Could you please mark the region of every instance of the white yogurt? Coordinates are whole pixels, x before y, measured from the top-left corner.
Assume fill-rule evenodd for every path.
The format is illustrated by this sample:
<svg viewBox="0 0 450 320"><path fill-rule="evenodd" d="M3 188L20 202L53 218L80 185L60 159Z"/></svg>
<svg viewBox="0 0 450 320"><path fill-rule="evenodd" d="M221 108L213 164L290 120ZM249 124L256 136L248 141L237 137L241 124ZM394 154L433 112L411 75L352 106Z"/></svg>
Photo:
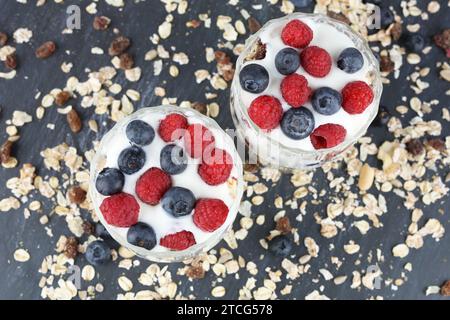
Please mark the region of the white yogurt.
<svg viewBox="0 0 450 320"><path fill-rule="evenodd" d="M362 69L352 75L339 69L336 64L337 58L344 49L356 46L348 36L331 25L324 23L319 23L310 18L306 17L300 20L313 30L313 39L310 44L325 49L330 55L332 59L332 67L328 75L323 78L317 78L310 75L301 67L295 72L306 78L309 86L313 91L321 87L330 87L340 92L347 83L359 80L369 83L370 69L368 61L364 55L364 65ZM248 108L254 99L262 95L270 95L275 97L281 102L284 112L292 107L283 99L280 87L285 76L278 72L275 65L275 57L280 50L289 47L282 42L281 33L286 24L286 20L280 20L273 23L260 33L261 42L266 45L266 55L264 59L245 62L244 66L253 63L260 64L266 68L270 77L270 82L265 91L259 94L253 94L243 90L239 90L242 103ZM373 109L378 107L374 101L362 114L353 115L349 114L341 107L337 113L329 116L317 113L309 101L302 105L307 108L313 113L315 121L315 128L326 123L334 123L344 126L347 131L346 141L352 141L361 129L365 127L370 119ZM286 147L309 151L315 150L309 137L301 140L294 140L285 135L279 126L266 134L272 139L280 143Z"/></svg>

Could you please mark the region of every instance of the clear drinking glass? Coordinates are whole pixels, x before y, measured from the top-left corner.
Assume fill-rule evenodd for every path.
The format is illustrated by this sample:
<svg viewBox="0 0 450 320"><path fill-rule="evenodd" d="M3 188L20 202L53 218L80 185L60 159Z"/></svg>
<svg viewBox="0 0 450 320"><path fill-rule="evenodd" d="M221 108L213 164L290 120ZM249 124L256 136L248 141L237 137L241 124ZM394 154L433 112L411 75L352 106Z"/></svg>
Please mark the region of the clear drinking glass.
<svg viewBox="0 0 450 320"><path fill-rule="evenodd" d="M250 156L262 164L289 170L294 169L311 169L338 158L361 137L365 134L369 126L378 113L378 107L382 92L382 84L379 69L379 64L365 40L344 23L320 14L294 13L281 18L268 21L260 30L246 40L245 46L236 63L236 70L231 89L231 111L238 138L247 145ZM240 99L242 90L239 80L239 74L245 62L245 58L249 56L260 37L261 33L275 23L283 22L287 23L293 19L307 18L317 23L324 23L347 35L362 54L369 66L368 83L372 88L374 94L373 107L367 121L357 133L336 147L317 150L305 150L289 147L271 138L251 120L247 112L248 105L244 104Z"/></svg>
<svg viewBox="0 0 450 320"><path fill-rule="evenodd" d="M237 214L243 192L243 166L232 139L223 130L215 121L190 108L184 108L167 105L162 106L143 108L119 121L102 139L90 167L90 185L89 192L93 205L95 211L101 222L116 241L143 258L157 262L176 262L195 257L201 253L207 251L216 245L224 236L233 223ZM225 148L233 159L234 168L231 176L233 183L227 183L228 189L232 194L233 203L229 207L229 213L227 219L224 224L217 230L205 241L197 244L183 251L170 251L170 250L154 252L130 244L119 228L109 225L105 220L99 208L105 196L98 193L95 187L95 183L97 176L105 166L109 152L107 146L117 139L118 135L125 135L125 129L128 123L134 120L146 118L153 116L164 116L173 113L183 114L189 120L196 119L196 122L200 122L215 133L216 141L219 137L227 147ZM218 133L222 136L217 137Z"/></svg>

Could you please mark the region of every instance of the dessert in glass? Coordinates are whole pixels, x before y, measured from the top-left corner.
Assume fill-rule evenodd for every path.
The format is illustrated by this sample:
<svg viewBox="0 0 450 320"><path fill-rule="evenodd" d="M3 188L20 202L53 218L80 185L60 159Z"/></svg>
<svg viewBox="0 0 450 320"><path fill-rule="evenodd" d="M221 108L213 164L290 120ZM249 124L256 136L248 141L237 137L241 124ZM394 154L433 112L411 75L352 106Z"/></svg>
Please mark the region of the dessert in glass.
<svg viewBox="0 0 450 320"><path fill-rule="evenodd" d="M295 13L287 16L269 21L257 32L248 39L236 65L236 71L231 90L231 111L239 139L247 145L251 159L256 160L263 164L286 169L299 169L314 168L339 157L364 134L377 114L382 88L378 62L364 39L357 34L347 25L339 21L320 14Z"/></svg>
<svg viewBox="0 0 450 320"><path fill-rule="evenodd" d="M192 109L165 105L156 107L144 108L121 120L102 138L91 166L90 194L96 214L114 239L143 258L158 262L175 262L194 257L216 245L223 237L235 219L243 192L242 163L232 140L220 127L216 122Z"/></svg>

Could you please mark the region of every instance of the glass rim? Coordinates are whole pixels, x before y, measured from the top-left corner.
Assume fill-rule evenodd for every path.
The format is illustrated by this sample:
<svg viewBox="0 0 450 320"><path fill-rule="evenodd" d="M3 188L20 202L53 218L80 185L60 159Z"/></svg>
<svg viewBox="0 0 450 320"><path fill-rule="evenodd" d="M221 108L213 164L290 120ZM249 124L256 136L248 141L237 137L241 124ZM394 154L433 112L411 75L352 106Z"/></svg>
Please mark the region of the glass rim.
<svg viewBox="0 0 450 320"><path fill-rule="evenodd" d="M292 153L316 156L326 155L335 152L339 152L351 146L364 136L371 124L378 114L379 106L383 89L379 67L379 63L369 46L368 42L360 35L354 31L351 27L343 22L319 13L308 13L296 12L285 16L267 21L262 28L252 35L246 40L244 49L239 56L236 63L236 72L233 79L231 88L232 94L231 96L238 100L238 105L243 111L242 113L252 130L256 132L258 136L262 136L277 147ZM345 29L351 36L352 41L358 49L362 48L371 68L369 71L375 75L373 81L369 84L374 90L374 99L372 103L376 105L366 124L356 133L352 139L348 141L331 148L311 150L306 150L287 146L281 142L269 136L267 132L257 126L251 119L248 114L248 107L244 105L240 98L240 91L243 88L240 87L238 71L243 67L245 57L249 54L253 46L259 38L262 31L272 24L285 20L300 19L306 17L320 19L329 23L334 26L337 25L341 28ZM230 106L234 107L233 100Z"/></svg>
<svg viewBox="0 0 450 320"><path fill-rule="evenodd" d="M175 106L173 105L160 105L152 107L144 107L121 119L101 138L92 161L90 164L89 193L90 198L93 205L93 209L102 224L107 230L113 239L121 245L132 251L137 255L150 261L166 263L178 262L193 258L198 255L211 249L220 242L233 224L236 219L242 198L244 190L243 163L231 137L220 126L215 120L202 114L194 109ZM198 117L208 127L212 127L220 132L224 135L225 143L233 148L228 151L233 159L233 164L236 168L236 185L235 198L229 209L229 213L233 213L234 217L224 229L223 231L216 234L212 234L206 241L194 245L184 250L178 251L170 251L156 252L135 246L129 243L110 226L105 220L100 210L100 206L98 197L101 196L95 189L95 183L99 170L98 165L103 154L101 151L105 148L105 144L111 140L120 128L122 128L133 119L137 119L141 115L151 113L164 114L177 113L189 117Z"/></svg>

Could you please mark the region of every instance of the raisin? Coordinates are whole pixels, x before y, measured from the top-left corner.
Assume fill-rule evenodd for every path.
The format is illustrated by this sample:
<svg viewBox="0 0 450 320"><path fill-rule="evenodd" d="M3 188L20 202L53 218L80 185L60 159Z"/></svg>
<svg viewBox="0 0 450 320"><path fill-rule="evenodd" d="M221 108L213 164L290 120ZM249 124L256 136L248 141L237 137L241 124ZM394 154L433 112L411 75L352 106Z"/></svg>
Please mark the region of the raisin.
<svg viewBox="0 0 450 320"><path fill-rule="evenodd" d="M55 52L56 48L56 44L52 41L48 41L44 43L43 43L36 51L35 53L37 58L41 59L45 59L49 57Z"/></svg>
<svg viewBox="0 0 450 320"><path fill-rule="evenodd" d="M110 21L110 20L108 17L104 16L96 16L94 19L93 24L93 28L100 31L105 30L109 27Z"/></svg>
<svg viewBox="0 0 450 320"><path fill-rule="evenodd" d="M392 27L390 32L393 40L396 41L397 41L401 38L402 32L402 24L399 22L397 22L393 24L393 27Z"/></svg>
<svg viewBox="0 0 450 320"><path fill-rule="evenodd" d="M260 167L256 164L252 164L246 163L244 165L244 171L252 173L257 173L259 168Z"/></svg>
<svg viewBox="0 0 450 320"><path fill-rule="evenodd" d="M394 62L391 60L389 56L381 56L380 63L380 71L389 73L393 71L395 66Z"/></svg>
<svg viewBox="0 0 450 320"><path fill-rule="evenodd" d="M68 197L70 202L76 204L80 204L84 202L86 198L86 191L82 189L82 188L78 186L73 186L75 187L71 187L68 191Z"/></svg>
<svg viewBox="0 0 450 320"><path fill-rule="evenodd" d="M450 280L449 280L445 282L442 286L440 290L440 293L441 295L449 297L450 295Z"/></svg>
<svg viewBox="0 0 450 320"><path fill-rule="evenodd" d="M414 156L417 156L423 153L424 151L424 146L422 142L420 140L416 139L413 139L406 143L406 148L408 152Z"/></svg>
<svg viewBox="0 0 450 320"><path fill-rule="evenodd" d="M260 30L261 29L261 25L258 20L257 21L254 17L250 17L248 20L248 27L251 33L254 33Z"/></svg>
<svg viewBox="0 0 450 320"><path fill-rule="evenodd" d="M70 99L71 95L69 92L65 91L62 91L58 93L55 99L55 103L59 106L64 106L69 99Z"/></svg>
<svg viewBox="0 0 450 320"><path fill-rule="evenodd" d="M0 162L2 163L6 163L10 160L12 152L13 144L13 142L9 140L3 143L3 144L0 148Z"/></svg>
<svg viewBox="0 0 450 320"><path fill-rule="evenodd" d="M207 112L207 105L205 103L197 102L193 102L191 106L193 109L203 114L206 114Z"/></svg>
<svg viewBox="0 0 450 320"><path fill-rule="evenodd" d="M188 21L186 25L191 28L198 28L201 24L201 22L199 20L195 19Z"/></svg>
<svg viewBox="0 0 450 320"><path fill-rule="evenodd" d="M82 223L82 227L85 234L90 235L94 235L95 233L95 226L91 223L87 221L85 221Z"/></svg>
<svg viewBox="0 0 450 320"><path fill-rule="evenodd" d="M64 253L68 258L75 259L78 253L78 240L74 237L72 236L67 239L64 250Z"/></svg>
<svg viewBox="0 0 450 320"><path fill-rule="evenodd" d="M131 43L129 38L122 36L120 36L115 39L112 42L110 46L108 51L110 56L115 56L119 55L124 52L130 47Z"/></svg>
<svg viewBox="0 0 450 320"><path fill-rule="evenodd" d="M126 70L133 68L134 64L134 60L131 54L127 53L123 53L119 56L120 62L120 68Z"/></svg>
<svg viewBox="0 0 450 320"><path fill-rule="evenodd" d="M17 67L17 58L15 54L16 53L12 53L7 56L5 62L5 66L11 69L16 69Z"/></svg>
<svg viewBox="0 0 450 320"><path fill-rule="evenodd" d="M79 116L75 109L72 109L67 115L67 121L70 128L73 133L78 133L81 129L82 124Z"/></svg>
<svg viewBox="0 0 450 320"><path fill-rule="evenodd" d="M291 232L292 229L289 218L287 217L283 217L279 218L276 224L276 230L280 231L281 233L281 234L285 235Z"/></svg>
<svg viewBox="0 0 450 320"><path fill-rule="evenodd" d="M435 139L431 139L426 142L427 145L440 152L444 152L446 148L445 147L445 142L442 140L438 138L433 138Z"/></svg>

